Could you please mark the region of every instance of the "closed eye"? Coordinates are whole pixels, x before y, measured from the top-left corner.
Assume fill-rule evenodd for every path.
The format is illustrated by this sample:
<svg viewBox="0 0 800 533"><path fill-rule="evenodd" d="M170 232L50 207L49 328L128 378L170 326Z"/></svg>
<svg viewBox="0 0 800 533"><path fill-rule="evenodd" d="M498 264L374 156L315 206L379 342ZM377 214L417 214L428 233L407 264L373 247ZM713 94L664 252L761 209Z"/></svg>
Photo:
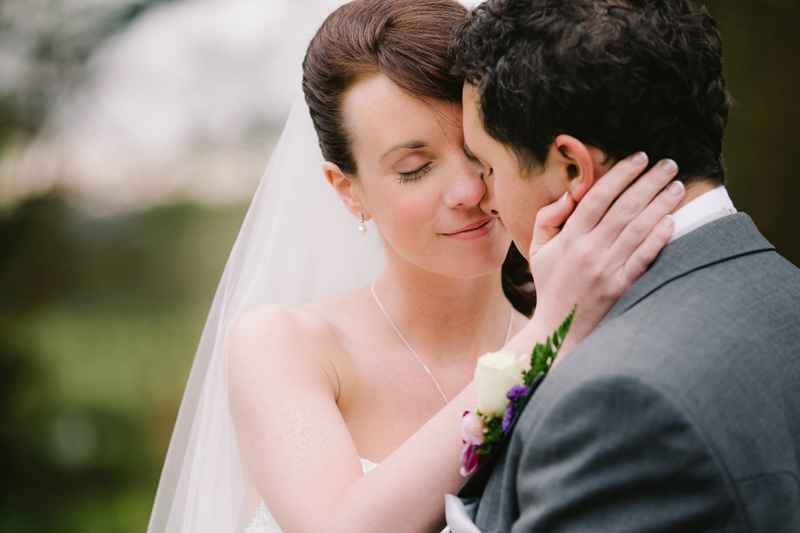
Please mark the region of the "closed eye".
<svg viewBox="0 0 800 533"><path fill-rule="evenodd" d="M400 172L401 179L401 183L405 184L415 182L419 180L423 176L428 173L433 162L429 162L421 167L411 172L406 173Z"/></svg>
<svg viewBox="0 0 800 533"><path fill-rule="evenodd" d="M488 172L485 171L485 166L475 154L471 152L471 151L465 142L463 145L463 150L467 158L481 166L481 172L482 176L485 174L487 177L493 173L493 169L489 168Z"/></svg>
<svg viewBox="0 0 800 533"><path fill-rule="evenodd" d="M471 160L478 161L478 157L474 155L466 144L465 142L463 145L463 150L466 156Z"/></svg>

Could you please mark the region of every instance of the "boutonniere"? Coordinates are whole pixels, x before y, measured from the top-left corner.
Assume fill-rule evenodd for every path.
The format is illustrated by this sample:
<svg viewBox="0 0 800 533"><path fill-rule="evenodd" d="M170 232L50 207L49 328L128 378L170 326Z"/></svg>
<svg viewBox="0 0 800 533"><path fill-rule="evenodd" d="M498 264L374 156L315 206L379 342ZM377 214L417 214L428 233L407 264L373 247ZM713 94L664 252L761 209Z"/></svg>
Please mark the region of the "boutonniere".
<svg viewBox="0 0 800 533"><path fill-rule="evenodd" d="M478 359L475 375L475 380L478 396L478 405L475 413L466 411L463 416L461 426L462 439L465 445L461 458L462 462L461 474L466 477L470 475L478 466L481 457L491 452L494 445L501 441L531 391L531 385L539 374L548 372L563 343L565 337L569 330L577 308L577 303L564 321L544 344L537 343L532 350L529 369L524 371L524 361L517 358L513 351L502 351L485 354Z"/></svg>

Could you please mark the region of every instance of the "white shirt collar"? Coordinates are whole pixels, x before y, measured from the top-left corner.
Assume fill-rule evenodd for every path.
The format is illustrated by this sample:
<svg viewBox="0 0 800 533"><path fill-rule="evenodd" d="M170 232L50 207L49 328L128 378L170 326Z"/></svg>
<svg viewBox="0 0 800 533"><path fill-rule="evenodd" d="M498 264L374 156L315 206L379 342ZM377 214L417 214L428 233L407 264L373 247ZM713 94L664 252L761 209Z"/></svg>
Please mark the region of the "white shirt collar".
<svg viewBox="0 0 800 533"><path fill-rule="evenodd" d="M669 243L714 220L737 212L724 186L720 186L703 194L691 201L672 214L675 224L672 236Z"/></svg>

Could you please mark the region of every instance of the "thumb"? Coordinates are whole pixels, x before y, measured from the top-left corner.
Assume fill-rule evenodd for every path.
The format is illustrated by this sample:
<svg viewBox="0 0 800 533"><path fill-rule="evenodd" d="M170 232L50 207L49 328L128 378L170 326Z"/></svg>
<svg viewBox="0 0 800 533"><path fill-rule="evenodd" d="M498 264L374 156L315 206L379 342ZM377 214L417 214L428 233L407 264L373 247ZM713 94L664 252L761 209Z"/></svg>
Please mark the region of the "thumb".
<svg viewBox="0 0 800 533"><path fill-rule="evenodd" d="M553 238L560 233L561 228L575 208L576 204L569 192L567 192L558 200L540 209L536 215L531 245L529 251L531 259L538 250Z"/></svg>

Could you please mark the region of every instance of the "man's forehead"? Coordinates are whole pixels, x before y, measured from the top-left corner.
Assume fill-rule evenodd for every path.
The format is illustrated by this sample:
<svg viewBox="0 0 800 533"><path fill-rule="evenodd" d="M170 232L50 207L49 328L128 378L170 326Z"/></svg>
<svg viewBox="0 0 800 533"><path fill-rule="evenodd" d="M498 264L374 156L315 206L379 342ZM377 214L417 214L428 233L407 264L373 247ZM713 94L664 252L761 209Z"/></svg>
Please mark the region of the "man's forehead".
<svg viewBox="0 0 800 533"><path fill-rule="evenodd" d="M462 101L465 106L468 104L474 105L476 109L479 102L480 93L477 87L465 80L462 91Z"/></svg>
<svg viewBox="0 0 800 533"><path fill-rule="evenodd" d="M463 123L464 123L465 137L470 128L483 127L480 119L478 106L479 102L479 96L478 89L466 82L465 83L462 93Z"/></svg>

